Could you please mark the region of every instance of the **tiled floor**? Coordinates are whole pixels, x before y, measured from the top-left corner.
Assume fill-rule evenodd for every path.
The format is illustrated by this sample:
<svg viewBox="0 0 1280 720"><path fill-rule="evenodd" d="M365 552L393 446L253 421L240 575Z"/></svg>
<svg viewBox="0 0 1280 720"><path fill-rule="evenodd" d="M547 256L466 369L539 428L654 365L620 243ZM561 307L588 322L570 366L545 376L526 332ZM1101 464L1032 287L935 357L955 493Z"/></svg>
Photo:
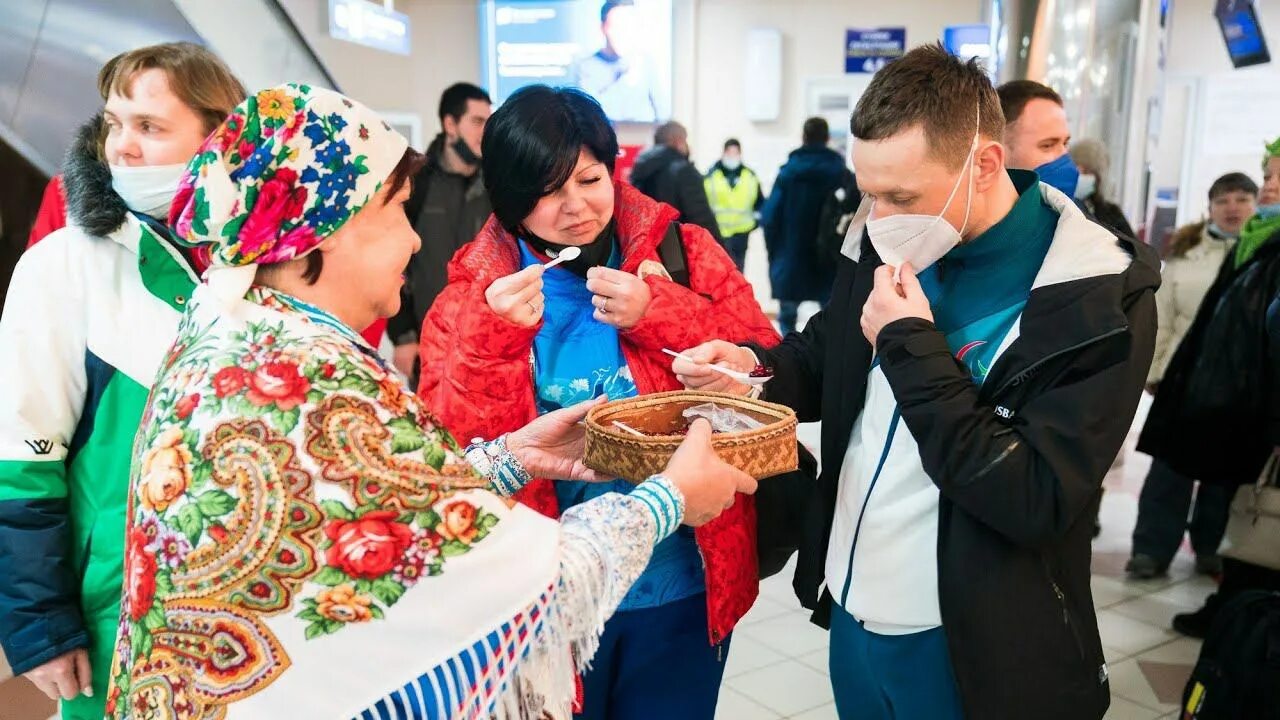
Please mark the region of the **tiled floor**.
<svg viewBox="0 0 1280 720"><path fill-rule="evenodd" d="M1175 562L1167 579L1138 583L1126 581L1123 573L1136 513L1137 496L1149 464L1147 457L1128 452L1125 463L1108 476L1102 510L1103 533L1094 543L1093 593L1106 657L1111 669L1112 704L1105 720L1146 720L1177 717L1181 690L1199 652L1200 642L1178 636L1168 627L1172 615L1197 609L1215 587L1211 579L1194 576L1191 557L1184 549ZM789 569L763 583L760 599L735 633L716 720L777 720L781 718L835 720L836 715L827 674L827 634L812 624L791 593ZM802 427L802 439L816 448L816 428Z"/></svg>

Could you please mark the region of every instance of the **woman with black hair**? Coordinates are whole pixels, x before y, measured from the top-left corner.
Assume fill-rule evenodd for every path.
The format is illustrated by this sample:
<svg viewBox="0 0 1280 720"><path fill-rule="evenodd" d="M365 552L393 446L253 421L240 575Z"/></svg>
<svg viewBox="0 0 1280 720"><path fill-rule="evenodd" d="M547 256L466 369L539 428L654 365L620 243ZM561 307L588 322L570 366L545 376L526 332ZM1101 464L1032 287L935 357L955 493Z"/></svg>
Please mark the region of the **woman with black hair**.
<svg viewBox="0 0 1280 720"><path fill-rule="evenodd" d="M522 426L539 415L602 395L614 399L681 388L662 349L684 350L721 335L772 346L780 340L754 298L752 288L711 235L699 226L675 224L678 212L611 178L618 149L616 136L599 104L581 91L534 86L515 93L489 120L482 143L483 175L496 214L472 243L462 249L449 266L450 283L427 315L423 333L420 395L458 436L489 435ZM754 504L742 495L718 520L694 532L682 531L658 546L646 570L607 626L592 670L584 676L584 718L712 718L730 632L758 594ZM550 516L606 492L630 492L625 481L592 485L552 479L531 482L516 498ZM571 246L581 255L549 271L543 265Z"/></svg>

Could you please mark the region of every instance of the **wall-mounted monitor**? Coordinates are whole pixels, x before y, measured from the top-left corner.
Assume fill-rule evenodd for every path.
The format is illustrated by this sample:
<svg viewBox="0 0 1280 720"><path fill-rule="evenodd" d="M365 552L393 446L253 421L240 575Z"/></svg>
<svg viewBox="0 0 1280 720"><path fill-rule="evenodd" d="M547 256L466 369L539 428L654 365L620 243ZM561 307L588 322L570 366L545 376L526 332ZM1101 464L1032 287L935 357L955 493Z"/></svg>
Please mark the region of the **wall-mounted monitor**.
<svg viewBox="0 0 1280 720"><path fill-rule="evenodd" d="M483 0L480 4L482 71L486 86L497 105L525 85L539 83L555 86L577 86L596 97L612 120L620 122L655 123L670 119L672 76L672 0Z"/></svg>
<svg viewBox="0 0 1280 720"><path fill-rule="evenodd" d="M1218 0L1215 12L1233 66L1237 68L1267 63L1271 60L1253 0Z"/></svg>

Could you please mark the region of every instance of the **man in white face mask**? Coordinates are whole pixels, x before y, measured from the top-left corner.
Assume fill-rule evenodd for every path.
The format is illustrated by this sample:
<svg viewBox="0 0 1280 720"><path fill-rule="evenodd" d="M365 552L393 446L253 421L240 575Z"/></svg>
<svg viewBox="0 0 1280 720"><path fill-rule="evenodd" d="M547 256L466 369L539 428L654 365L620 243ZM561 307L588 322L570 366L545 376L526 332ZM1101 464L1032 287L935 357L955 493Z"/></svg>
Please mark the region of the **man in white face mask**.
<svg viewBox="0 0 1280 720"><path fill-rule="evenodd" d="M800 600L831 633L830 672L839 715L864 719L1096 719L1105 715L1110 692L1090 591L1089 547L1099 487L1129 428L1152 354L1159 266L1153 251L1089 221L1069 197L1029 172L1007 170L999 98L982 68L932 45L915 49L876 74L856 108L851 126L857 183L866 196L841 258L830 304L803 330L770 351L714 341L685 352L697 362L677 361L674 368L688 386L745 393L746 387L713 378L705 363L720 362L743 370L760 362L776 372L763 397L795 408L802 421L822 420L822 467L794 582Z"/></svg>
<svg viewBox="0 0 1280 720"><path fill-rule="evenodd" d="M759 213L764 203L762 186L756 173L750 168L743 165L741 144L737 139L731 138L725 142L722 157L707 173L704 180L705 191L718 225L723 246L730 255L739 272L743 272L750 234L758 225Z"/></svg>
<svg viewBox="0 0 1280 720"><path fill-rule="evenodd" d="M0 369L6 388L0 395L0 645L15 674L24 674L52 699L62 699L61 717L78 720L103 717L114 637L120 616L125 512L133 438L159 364L172 343L181 314L197 278L189 259L171 243L164 224L182 172L208 133L245 97L244 89L218 57L195 44L177 43L140 48L113 58L101 69L98 80L104 111L81 129L63 167L70 224L40 240L17 264L0 325ZM146 552L156 554L163 543L182 543L182 539L155 537ZM186 489L162 483L157 499ZM184 400L197 413L201 397Z"/></svg>

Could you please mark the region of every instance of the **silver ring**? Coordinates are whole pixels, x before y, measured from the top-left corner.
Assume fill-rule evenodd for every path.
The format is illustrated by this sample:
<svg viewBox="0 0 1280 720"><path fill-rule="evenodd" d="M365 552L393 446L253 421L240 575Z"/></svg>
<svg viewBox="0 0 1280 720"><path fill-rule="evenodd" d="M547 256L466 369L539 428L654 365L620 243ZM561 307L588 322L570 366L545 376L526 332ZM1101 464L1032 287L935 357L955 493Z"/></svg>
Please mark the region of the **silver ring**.
<svg viewBox="0 0 1280 720"><path fill-rule="evenodd" d="M526 301L526 303L529 307L535 316L539 313L538 307L531 302L533 301Z"/></svg>
<svg viewBox="0 0 1280 720"><path fill-rule="evenodd" d="M609 314L608 305L609 297L604 297L601 309L604 314Z"/></svg>

